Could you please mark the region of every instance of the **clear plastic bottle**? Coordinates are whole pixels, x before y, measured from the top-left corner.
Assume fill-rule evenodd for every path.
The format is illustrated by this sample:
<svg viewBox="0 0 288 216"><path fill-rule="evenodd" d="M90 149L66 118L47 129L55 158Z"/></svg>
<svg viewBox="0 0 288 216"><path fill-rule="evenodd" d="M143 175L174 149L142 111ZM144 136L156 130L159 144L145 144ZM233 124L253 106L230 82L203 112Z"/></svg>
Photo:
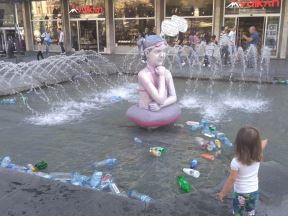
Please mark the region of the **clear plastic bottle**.
<svg viewBox="0 0 288 216"><path fill-rule="evenodd" d="M91 187L95 189L100 185L102 176L103 174L103 172L95 171L91 177L89 183Z"/></svg>
<svg viewBox="0 0 288 216"><path fill-rule="evenodd" d="M82 186L86 184L88 182L89 178L87 176L81 175L77 172L73 172L75 173L72 173L72 177L71 182L72 184L78 186Z"/></svg>
<svg viewBox="0 0 288 216"><path fill-rule="evenodd" d="M16 99L14 98L5 98L7 99L2 99L0 100L0 104L7 105L11 105L16 104Z"/></svg>
<svg viewBox="0 0 288 216"><path fill-rule="evenodd" d="M5 168L9 168L10 165L11 167L11 158L9 156L5 156L2 160L1 163L1 167Z"/></svg>
<svg viewBox="0 0 288 216"><path fill-rule="evenodd" d="M49 173L52 179L58 181L64 182L68 182L71 181L72 177L72 173L58 172L51 172L53 173Z"/></svg>
<svg viewBox="0 0 288 216"><path fill-rule="evenodd" d="M109 186L110 189L113 194L120 194L120 191L115 183L110 183Z"/></svg>
<svg viewBox="0 0 288 216"><path fill-rule="evenodd" d="M95 168L97 168L101 167L106 166L110 168L114 166L116 164L117 160L118 159L113 158L109 158L109 159L102 160L102 161L95 162L91 165Z"/></svg>
<svg viewBox="0 0 288 216"><path fill-rule="evenodd" d="M143 144L144 143L143 140L139 139L141 138L135 137L134 138L134 142L137 144Z"/></svg>
<svg viewBox="0 0 288 216"><path fill-rule="evenodd" d="M129 197L136 199L145 203L145 204L149 204L152 200L152 198L147 195L143 194L140 193L135 190L131 190L133 191L129 191L128 194Z"/></svg>

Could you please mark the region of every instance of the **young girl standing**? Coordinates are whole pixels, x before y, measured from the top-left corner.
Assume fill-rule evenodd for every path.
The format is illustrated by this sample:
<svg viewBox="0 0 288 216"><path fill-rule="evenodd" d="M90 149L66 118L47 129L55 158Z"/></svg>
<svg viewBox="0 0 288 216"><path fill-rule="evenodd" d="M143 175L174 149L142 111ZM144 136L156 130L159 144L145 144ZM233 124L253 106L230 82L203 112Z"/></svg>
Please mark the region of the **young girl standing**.
<svg viewBox="0 0 288 216"><path fill-rule="evenodd" d="M235 155L231 162L231 169L230 174L223 187L221 191L215 195L221 202L234 184L233 203L233 214L237 216L242 216L246 211L248 216L254 216L255 214L256 202L259 196L258 189L258 174L260 163L262 159L263 155L263 150L267 144L267 140L261 140L259 132L256 128L249 126L245 126L238 131L235 142L236 149L235 150Z"/></svg>

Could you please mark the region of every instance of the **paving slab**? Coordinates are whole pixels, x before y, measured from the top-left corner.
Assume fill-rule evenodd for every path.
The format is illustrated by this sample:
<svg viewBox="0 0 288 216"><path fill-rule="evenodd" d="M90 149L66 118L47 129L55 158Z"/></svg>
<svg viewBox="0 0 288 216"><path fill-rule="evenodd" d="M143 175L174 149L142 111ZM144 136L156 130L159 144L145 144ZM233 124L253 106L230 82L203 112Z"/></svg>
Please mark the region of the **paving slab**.
<svg viewBox="0 0 288 216"><path fill-rule="evenodd" d="M116 196L105 193L82 188L67 184L46 179L36 176L4 169L0 169L0 216L18 216L22 215L33 216L84 216L125 215L130 216L143 215L144 213L145 205L141 202L134 200Z"/></svg>

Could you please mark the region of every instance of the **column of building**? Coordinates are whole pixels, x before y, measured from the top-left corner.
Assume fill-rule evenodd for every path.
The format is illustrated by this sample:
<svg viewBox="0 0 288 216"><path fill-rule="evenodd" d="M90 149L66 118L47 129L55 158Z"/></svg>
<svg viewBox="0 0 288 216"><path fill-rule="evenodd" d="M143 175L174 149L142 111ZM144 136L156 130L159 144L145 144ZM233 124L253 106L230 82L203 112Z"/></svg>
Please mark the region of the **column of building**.
<svg viewBox="0 0 288 216"><path fill-rule="evenodd" d="M214 3L214 12L213 26L214 26L213 30L213 34L215 34L219 40L219 38L221 30L221 26L223 25L224 9L224 1L222 0L215 0Z"/></svg>
<svg viewBox="0 0 288 216"><path fill-rule="evenodd" d="M281 37L279 38L281 39L280 44L280 58L288 58L288 5L287 1L283 1L282 10L282 23L283 28L282 29L282 33L281 31L279 32Z"/></svg>
<svg viewBox="0 0 288 216"><path fill-rule="evenodd" d="M106 33L106 48L105 52L108 53L114 53L115 49L115 33L114 24L113 7L113 0L105 0L105 15Z"/></svg>
<svg viewBox="0 0 288 216"><path fill-rule="evenodd" d="M70 52L72 48L71 41L70 20L69 22L69 0L62 0L61 2L61 6L62 12L61 10L62 16L62 23L64 35L64 45L66 52Z"/></svg>

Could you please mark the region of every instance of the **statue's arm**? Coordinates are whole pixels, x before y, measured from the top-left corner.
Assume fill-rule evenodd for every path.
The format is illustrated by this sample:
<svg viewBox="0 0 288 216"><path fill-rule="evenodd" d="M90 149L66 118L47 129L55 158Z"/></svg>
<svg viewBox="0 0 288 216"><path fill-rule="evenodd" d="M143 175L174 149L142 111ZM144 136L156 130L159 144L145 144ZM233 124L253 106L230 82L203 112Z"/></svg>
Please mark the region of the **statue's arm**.
<svg viewBox="0 0 288 216"><path fill-rule="evenodd" d="M166 106L168 106L176 102L177 101L177 97L174 84L173 78L170 72L168 71L167 70L168 76L168 81L169 79L168 86L168 96L167 98L161 106L160 104L160 108L162 108Z"/></svg>
<svg viewBox="0 0 288 216"><path fill-rule="evenodd" d="M146 90L149 95L157 104L162 105L165 101L165 76L163 75L159 75L159 85L158 89L157 89L148 77L144 73L140 73L138 76L138 79L141 84L145 90Z"/></svg>

